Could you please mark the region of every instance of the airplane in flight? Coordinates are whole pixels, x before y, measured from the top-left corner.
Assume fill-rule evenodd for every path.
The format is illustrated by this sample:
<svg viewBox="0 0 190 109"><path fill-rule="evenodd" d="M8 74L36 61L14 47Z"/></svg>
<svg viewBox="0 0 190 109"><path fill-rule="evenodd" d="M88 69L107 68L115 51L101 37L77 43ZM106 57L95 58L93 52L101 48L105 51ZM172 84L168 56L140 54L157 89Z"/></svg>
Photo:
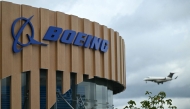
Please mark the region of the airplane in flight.
<svg viewBox="0 0 190 109"><path fill-rule="evenodd" d="M157 83L159 86L160 82L162 84L165 82L173 80L172 78L174 74L175 73L171 73L166 77L150 77L150 76L146 78L144 78L144 82L145 80L147 84L147 81L149 81ZM177 79L178 76L174 78L175 79Z"/></svg>

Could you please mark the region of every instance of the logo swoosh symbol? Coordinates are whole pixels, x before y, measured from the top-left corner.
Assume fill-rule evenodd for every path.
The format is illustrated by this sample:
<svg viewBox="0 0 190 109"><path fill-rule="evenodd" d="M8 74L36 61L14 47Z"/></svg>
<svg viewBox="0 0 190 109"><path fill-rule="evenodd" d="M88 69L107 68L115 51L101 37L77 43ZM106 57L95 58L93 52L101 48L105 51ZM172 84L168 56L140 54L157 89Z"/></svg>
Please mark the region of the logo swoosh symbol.
<svg viewBox="0 0 190 109"><path fill-rule="evenodd" d="M20 52L23 48L24 47L25 47L31 44L34 44L46 46L48 45L35 40L34 37L34 29L32 23L29 21L31 20L33 16L32 16L28 18L22 17L18 18L15 20L14 21L11 28L11 33L14 40L13 43L12 48L13 52L18 53L16 52ZM24 44L18 41L18 40L21 35L21 34L26 26L26 25L30 25L29 26L31 30L31 35L27 34L26 34L28 38L28 43ZM24 23L20 28L16 34L15 35L14 30L16 23L20 20L26 21ZM17 44L21 46L20 48L17 48Z"/></svg>

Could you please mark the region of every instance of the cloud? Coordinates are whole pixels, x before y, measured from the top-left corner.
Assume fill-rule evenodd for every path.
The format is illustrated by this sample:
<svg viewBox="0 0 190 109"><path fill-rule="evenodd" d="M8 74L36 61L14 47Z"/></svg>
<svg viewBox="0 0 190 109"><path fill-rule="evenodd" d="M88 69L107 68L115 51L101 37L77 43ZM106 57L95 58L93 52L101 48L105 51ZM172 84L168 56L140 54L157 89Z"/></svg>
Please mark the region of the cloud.
<svg viewBox="0 0 190 109"><path fill-rule="evenodd" d="M148 90L154 93L158 93L160 91L165 91L168 97L179 99L185 99L190 100L190 82L189 84L190 70L189 68L190 64L190 53L189 49L190 45L190 34L189 30L190 26L190 13L189 15L190 6L189 8L190 1L185 0L183 1L163 1L147 0L149 1L144 1L137 7L135 12L131 15L117 16L113 17L112 22L114 22L108 25L115 30L119 31L120 35L124 38L126 44L127 82L127 87L125 91L119 94L114 96L114 101L117 99L127 99L127 98L139 100L141 97L145 97L144 92ZM175 72L174 76L179 76L178 79L169 82L162 85L158 85L150 82L146 84L142 79L148 76L167 76L171 72ZM113 104L119 104L117 101ZM181 109L186 109L179 106Z"/></svg>
<svg viewBox="0 0 190 109"><path fill-rule="evenodd" d="M86 18L99 23L102 25L106 25L110 22L114 15L115 16L129 15L133 13L134 13L135 10L142 1L143 0L132 0L134 1L127 0L123 1L107 0L88 0L79 0L81 1L77 1L67 13L69 14L73 14L79 16L83 18ZM61 9L63 7L60 7L60 11Z"/></svg>
<svg viewBox="0 0 190 109"><path fill-rule="evenodd" d="M134 13L130 15L121 16L117 16L113 17L112 22L115 22L111 26L115 28L121 32L122 36L124 36L131 37L124 34L122 33L133 34L137 34L136 36L143 33L143 34L146 32L154 32L154 30L161 29L165 29L162 27L169 26L173 26L172 24L180 23L182 22L183 23L189 21L189 17L190 12L188 10L190 9L189 7L190 1L186 0L183 0L183 2L179 1L172 1L170 0L166 1L146 0L147 1L143 1L136 9L135 13ZM179 28L179 26L175 27L178 28ZM127 29L128 31L125 30Z"/></svg>
<svg viewBox="0 0 190 109"><path fill-rule="evenodd" d="M63 12L71 10L69 9L72 8L73 4L75 4L76 1L74 0L68 0L70 1L66 0L55 0L57 1L49 0L1 0L4 1L8 1L13 3L22 4L23 4L39 8L44 8L55 11L61 11ZM61 6L61 10L60 8Z"/></svg>
<svg viewBox="0 0 190 109"><path fill-rule="evenodd" d="M144 81L144 84L136 85L131 85L127 86L127 89L123 92L114 96L116 98L131 98L142 97L146 96L143 94L147 91L149 91L155 93L160 93L158 92L162 91L166 92L168 98L169 97L178 97L180 98L185 97L190 98L190 85L186 85L179 87L169 87L168 89L168 85L172 84L170 83L172 82L168 83L164 83L164 85L158 85L154 83L147 83L147 85Z"/></svg>

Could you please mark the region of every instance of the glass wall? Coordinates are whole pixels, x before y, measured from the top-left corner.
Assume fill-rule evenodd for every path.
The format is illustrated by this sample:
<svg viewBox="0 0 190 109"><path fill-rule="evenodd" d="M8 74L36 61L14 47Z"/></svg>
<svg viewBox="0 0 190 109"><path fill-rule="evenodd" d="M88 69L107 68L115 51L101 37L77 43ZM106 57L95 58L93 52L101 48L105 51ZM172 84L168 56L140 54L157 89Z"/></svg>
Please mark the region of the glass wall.
<svg viewBox="0 0 190 109"><path fill-rule="evenodd" d="M64 94L57 94L57 101L51 109L73 109L67 104L69 104L75 109L113 109L113 97L112 84L110 84L108 80L98 78L90 79L85 79L84 81L77 85L75 85L76 81L75 83L76 76L75 74L71 74L71 88ZM62 89L62 84L62 75L61 73L57 73L56 81L57 85L57 91L58 89L60 93ZM65 101L66 99L67 103Z"/></svg>
<svg viewBox="0 0 190 109"><path fill-rule="evenodd" d="M71 105L74 109L113 109L113 94L111 81L110 83L109 80L98 78L96 77L92 79L85 79L86 77L85 78L84 76L84 81L76 85L76 75L75 73L71 73L70 84L70 89L64 94L62 94L63 78L63 72L57 70L56 75L56 92L57 98L56 96L57 101L56 102L52 107L51 109L71 109ZM1 109L10 109L10 93L11 77L8 77L1 80L0 81L0 89L1 97L0 95L1 101L0 99L1 105ZM22 101L21 103L22 109L29 109L29 105L30 79L30 72L23 72L21 75L21 81L22 85L21 89L22 93L21 92L22 97ZM47 88L47 70L41 68L40 73L40 109L46 109L46 102L47 96L46 98Z"/></svg>
<svg viewBox="0 0 190 109"><path fill-rule="evenodd" d="M30 77L30 72L24 72L21 74L21 78L22 86L21 88L22 92L22 109L29 109L29 91Z"/></svg>
<svg viewBox="0 0 190 109"><path fill-rule="evenodd" d="M107 85L110 83L106 80L101 79L97 78L96 78L89 80L85 80L85 81L77 85L77 98L78 100L77 105L77 109L84 109L86 108L91 109L113 109L113 91L110 89L112 88L111 85ZM84 105L79 101L82 100L84 103ZM80 98L78 97L81 97L81 100ZM83 107L85 106L85 108Z"/></svg>
<svg viewBox="0 0 190 109"><path fill-rule="evenodd" d="M90 108L94 106L96 102L97 102L95 98L97 97L93 96L96 94L95 88L96 84L91 82L83 82L78 85L77 86L77 94L76 98L78 102L77 103L77 109L85 109L84 106L87 108Z"/></svg>
<svg viewBox="0 0 190 109"><path fill-rule="evenodd" d="M109 89L107 90L108 92L107 91L108 99L108 109L113 109L113 105L114 107L113 102L113 91Z"/></svg>
<svg viewBox="0 0 190 109"><path fill-rule="evenodd" d="M47 94L46 88L47 84L46 86L47 80L47 70L43 69L41 69L40 72L40 109L46 109L46 92Z"/></svg>
<svg viewBox="0 0 190 109"><path fill-rule="evenodd" d="M11 77L8 77L1 80L1 109L10 109L10 91Z"/></svg>
<svg viewBox="0 0 190 109"><path fill-rule="evenodd" d="M56 91L62 92L62 86L63 76L63 72L59 71L57 71L56 74ZM55 104L55 109L61 109L59 108L64 106L64 102L61 100L60 100L59 96L55 99L57 99L56 106Z"/></svg>
<svg viewBox="0 0 190 109"><path fill-rule="evenodd" d="M63 72L59 71L57 71L56 74L56 102L52 107L51 109L70 109L72 108L68 105L72 105L73 108L76 109L75 106L76 108L76 100L74 100L76 96L75 89L76 91L75 80L76 75L75 74L71 74L70 85L71 89L70 89L64 94L62 94L62 86L63 76ZM64 101L66 100L67 102Z"/></svg>

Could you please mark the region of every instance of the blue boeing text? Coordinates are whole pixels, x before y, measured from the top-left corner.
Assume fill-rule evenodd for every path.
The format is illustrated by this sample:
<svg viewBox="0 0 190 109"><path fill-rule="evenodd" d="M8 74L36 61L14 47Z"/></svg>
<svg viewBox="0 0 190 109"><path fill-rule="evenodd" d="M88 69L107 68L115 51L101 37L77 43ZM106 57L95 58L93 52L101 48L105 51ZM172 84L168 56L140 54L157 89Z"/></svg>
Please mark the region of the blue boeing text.
<svg viewBox="0 0 190 109"><path fill-rule="evenodd" d="M43 39L44 40L53 41L57 41L61 35L60 42L63 43L68 44L72 44L78 46L82 46L86 48L88 48L88 47L95 50L100 50L102 52L106 52L108 49L108 44L109 44L108 40L104 40L100 38L98 38L94 36L89 35L81 32L76 33L76 31L70 30L65 30L62 34L62 28L51 26L50 26Z"/></svg>
<svg viewBox="0 0 190 109"><path fill-rule="evenodd" d="M83 46L84 48L88 48L96 50L100 50L102 52L106 52L108 49L109 44L108 40L106 40L99 38L98 37L83 33L84 32L77 32L73 30L64 30L63 32L63 29L58 27L52 26L50 26L47 31L44 37L43 36L43 40L53 41L57 41L61 35L60 42L63 43L68 44L72 44L76 46ZM31 20L33 16L32 16L29 18L21 17L16 19L13 23L11 29L12 36L14 40L13 42L12 49L15 53L19 52L25 47L31 44L35 44L42 45L46 46L47 44L42 43L35 40L34 37L34 29L32 23L29 21ZM28 43L24 44L20 42L19 43L19 38L21 35L23 31L26 26L26 25L30 25L29 26L31 30L31 35L27 34L26 34L28 38ZM16 23L20 20L21 20L25 21L21 27L15 35L14 30ZM17 46L18 45L21 47L17 48Z"/></svg>

